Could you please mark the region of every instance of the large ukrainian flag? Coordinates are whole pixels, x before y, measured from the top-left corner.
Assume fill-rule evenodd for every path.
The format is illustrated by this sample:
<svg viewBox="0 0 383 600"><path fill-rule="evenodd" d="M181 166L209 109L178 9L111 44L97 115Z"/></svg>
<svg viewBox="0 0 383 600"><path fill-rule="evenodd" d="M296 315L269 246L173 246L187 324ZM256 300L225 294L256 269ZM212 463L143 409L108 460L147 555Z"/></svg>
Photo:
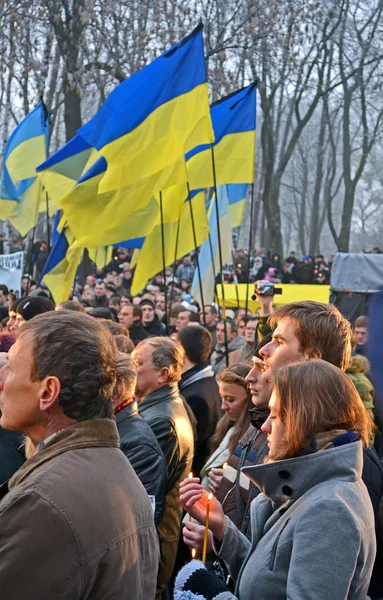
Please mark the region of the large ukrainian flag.
<svg viewBox="0 0 383 600"><path fill-rule="evenodd" d="M45 105L42 102L21 121L9 138L5 148L3 160L3 169L0 187L0 218L4 220L8 219L17 230L24 236L37 223L39 208L42 198L42 184L36 176L36 168L47 156L49 121Z"/></svg>
<svg viewBox="0 0 383 600"><path fill-rule="evenodd" d="M100 154L79 136L77 135L44 162L38 166L36 170L41 181L47 191L49 196L57 206L60 200L73 188L84 173L100 158Z"/></svg>
<svg viewBox="0 0 383 600"><path fill-rule="evenodd" d="M256 109L256 84L254 83L218 101L211 106L211 115L215 137L213 148L216 180L216 185L252 183L254 179L255 155ZM211 145L199 145L186 155L188 179L191 189L205 188L214 186L214 178Z"/></svg>
<svg viewBox="0 0 383 600"><path fill-rule="evenodd" d="M211 144L214 140L209 108L207 79L201 25L188 36L163 54L152 63L119 85L111 94L93 119L79 130L78 134L88 145L97 149L102 156L81 179L68 195L61 199L61 204L72 232L82 246L99 246L101 236L102 244L113 244L125 239L146 235L154 225L152 213L159 206L154 197L159 191L186 181L185 154L199 144Z"/></svg>

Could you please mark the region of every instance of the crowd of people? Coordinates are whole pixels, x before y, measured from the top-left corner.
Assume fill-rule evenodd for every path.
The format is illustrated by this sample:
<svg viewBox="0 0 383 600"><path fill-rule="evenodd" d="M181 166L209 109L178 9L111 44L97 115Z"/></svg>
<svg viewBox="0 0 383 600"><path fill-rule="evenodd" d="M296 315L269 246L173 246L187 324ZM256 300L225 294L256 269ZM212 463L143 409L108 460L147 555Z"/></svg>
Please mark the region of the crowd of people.
<svg viewBox="0 0 383 600"><path fill-rule="evenodd" d="M272 296L259 294L260 310L255 314L241 307L224 311L213 302L201 308L193 302L187 287L193 266L189 256L177 267L178 279L167 287L158 275L137 298L130 295L131 272L125 249L120 249L111 266L89 277L82 289L75 285L72 299L56 306L44 289L35 287L28 276L23 279L23 296L16 299L0 284L1 333L0 343L0 586L7 600L55 598L216 600L366 598L383 598L381 565L383 472L380 436L382 428L366 351L368 340L368 317L360 316L352 327L333 305L307 301L274 307Z"/></svg>

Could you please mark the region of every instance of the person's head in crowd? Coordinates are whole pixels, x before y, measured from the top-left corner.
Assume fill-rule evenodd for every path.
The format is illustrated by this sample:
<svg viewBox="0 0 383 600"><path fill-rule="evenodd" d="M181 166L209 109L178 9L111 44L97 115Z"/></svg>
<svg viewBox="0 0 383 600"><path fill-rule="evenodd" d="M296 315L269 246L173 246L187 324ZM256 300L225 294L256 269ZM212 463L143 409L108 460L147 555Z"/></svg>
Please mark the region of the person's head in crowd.
<svg viewBox="0 0 383 600"><path fill-rule="evenodd" d="M270 342L272 338L272 333L266 335L264 339L260 342L254 352L252 360L252 366L246 378L249 385L252 402L255 408L262 410L267 410L270 397L270 390L269 381L263 377L264 363L260 350Z"/></svg>
<svg viewBox="0 0 383 600"><path fill-rule="evenodd" d="M112 308L116 310L118 314L121 306L120 300L120 297L116 295L113 295L109 300L109 308Z"/></svg>
<svg viewBox="0 0 383 600"><path fill-rule="evenodd" d="M177 385L181 378L184 361L184 351L180 343L167 337L154 337L141 341L131 354L137 370L137 380L135 393L137 400L141 400L145 398L153 392L165 386Z"/></svg>
<svg viewBox="0 0 383 600"><path fill-rule="evenodd" d="M318 434L339 430L356 432L366 448L370 443L372 428L372 422L355 387L344 372L328 362L321 360L314 360L307 362L282 365L273 376L273 392L269 401L270 416L261 428L267 435L269 450L269 460L281 460L309 453L314 439Z"/></svg>
<svg viewBox="0 0 383 600"><path fill-rule="evenodd" d="M183 262L182 260L183 264L183 265L187 266L191 265L192 262L191 257L190 255L186 255L185 257L184 255Z"/></svg>
<svg viewBox="0 0 383 600"><path fill-rule="evenodd" d="M213 452L218 447L230 428L235 427L230 439L229 448L230 454L232 454L239 441L248 429L250 424L250 419L251 397L248 384L246 378L250 369L249 365L237 364L222 370L218 378L219 391L221 398L221 408L224 414L218 423L211 442L211 451Z"/></svg>
<svg viewBox="0 0 383 600"><path fill-rule="evenodd" d="M120 297L120 303L121 307L126 305L130 305L133 304L133 299L130 295L126 294L122 294Z"/></svg>
<svg viewBox="0 0 383 600"><path fill-rule="evenodd" d="M0 284L0 307L4 307L8 306L8 296L9 292L8 287L4 284Z"/></svg>
<svg viewBox="0 0 383 600"><path fill-rule="evenodd" d="M129 263L124 263L122 270L122 275L123 279L127 281L131 281L132 277L132 271L130 268L130 267Z"/></svg>
<svg viewBox="0 0 383 600"><path fill-rule="evenodd" d="M264 359L265 368L278 368L282 363L302 362L314 359L322 359L344 370L348 366L351 355L353 335L349 322L334 305L310 301L303 301L288 304L281 306L274 311L269 318L270 325L273 330L272 341L261 349L261 353Z"/></svg>
<svg viewBox="0 0 383 600"><path fill-rule="evenodd" d="M110 320L101 320L101 323L112 335L114 337L118 335L123 335L127 337L129 337L128 331L126 327L123 324L114 322Z"/></svg>
<svg viewBox="0 0 383 600"><path fill-rule="evenodd" d="M112 393L116 379L116 347L111 335L98 323L87 316L71 311L52 312L38 315L27 322L18 331L17 340L8 353L8 364L0 372L0 400L2 413L0 423L3 428L22 432L31 438L35 446L54 433L76 422L100 418L112 418Z"/></svg>
<svg viewBox="0 0 383 600"><path fill-rule="evenodd" d="M55 305L49 298L37 296L33 298L28 297L23 299L23 301L18 304L16 311L17 315L16 320L12 328L13 331L25 324L25 322L29 321L41 314L55 310Z"/></svg>
<svg viewBox="0 0 383 600"><path fill-rule="evenodd" d="M245 331L246 324L244 319L242 319L238 322L237 329L237 334L244 337Z"/></svg>
<svg viewBox="0 0 383 600"><path fill-rule="evenodd" d="M107 285L111 283L113 283L114 277L116 274L116 272L114 271L109 271L105 274L104 283Z"/></svg>
<svg viewBox="0 0 383 600"><path fill-rule="evenodd" d="M86 278L86 285L87 285L92 288L94 287L95 283L94 276L92 275L88 275ZM85 289L85 286L84 287Z"/></svg>
<svg viewBox="0 0 383 600"><path fill-rule="evenodd" d="M182 279L181 282L181 288L183 292L187 292L188 288L189 288L190 282L188 279Z"/></svg>
<svg viewBox="0 0 383 600"><path fill-rule="evenodd" d="M245 327L244 334L245 339L248 346L254 348L254 347L256 340L258 321L258 319L254 318L250 318L247 322Z"/></svg>
<svg viewBox="0 0 383 600"><path fill-rule="evenodd" d="M17 298L16 294L12 292L9 292L8 294L7 301L7 305L10 307Z"/></svg>
<svg viewBox="0 0 383 600"><path fill-rule="evenodd" d="M225 343L225 324L224 320L220 320L217 324L216 329L216 338L217 344L224 345ZM234 321L226 319L226 330L228 342L229 342L237 336L237 327Z"/></svg>
<svg viewBox="0 0 383 600"><path fill-rule="evenodd" d="M180 302L177 302L171 306L170 311L169 326L173 328L175 328L176 324L176 321L179 313L185 311L185 309L184 305Z"/></svg>
<svg viewBox="0 0 383 600"><path fill-rule="evenodd" d="M88 308L87 313L88 315L96 319L104 319L113 321L113 315L111 311L111 309L104 307L93 307L89 309Z"/></svg>
<svg viewBox="0 0 383 600"><path fill-rule="evenodd" d="M362 315L356 319L354 327L354 331L356 342L358 346L362 346L366 344L368 340L368 325L369 325L367 316Z"/></svg>
<svg viewBox="0 0 383 600"><path fill-rule="evenodd" d="M142 311L141 307L137 306L130 305L126 305L121 307L118 317L121 324L128 329L132 327L135 322L142 323Z"/></svg>
<svg viewBox="0 0 383 600"><path fill-rule="evenodd" d="M199 317L198 313L192 312L194 311L185 310L180 312L179 312L176 320L175 327L175 328L177 332L188 326L189 322L199 322Z"/></svg>
<svg viewBox="0 0 383 600"><path fill-rule="evenodd" d="M114 335L114 340L116 344L118 350L128 355L130 355L134 349L134 344L130 338L128 336L124 335Z"/></svg>
<svg viewBox="0 0 383 600"><path fill-rule="evenodd" d="M142 311L142 321L144 325L148 323L151 323L155 318L155 307L153 301L149 299L142 299L140 302L140 307Z"/></svg>
<svg viewBox="0 0 383 600"><path fill-rule="evenodd" d="M128 260L129 253L127 249L122 247L119 247L117 250L117 254L119 262L122 263L127 262Z"/></svg>
<svg viewBox="0 0 383 600"><path fill-rule="evenodd" d="M157 294L155 300L155 308L158 310L165 311L165 295L163 294Z"/></svg>
<svg viewBox="0 0 383 600"><path fill-rule="evenodd" d="M55 310L69 310L74 311L81 312L85 313L86 312L84 307L77 301L71 300L67 301L65 301L60 303L56 305Z"/></svg>
<svg viewBox="0 0 383 600"><path fill-rule="evenodd" d="M27 297L22 296L14 301L8 309L8 313L9 317L7 324L7 328L9 332L12 330L16 322L17 316L17 309L18 305Z"/></svg>
<svg viewBox="0 0 383 600"><path fill-rule="evenodd" d="M246 313L248 319L251 315L251 312L248 308L247 310L247 314L245 308L238 308L236 312L234 320L238 328L239 323L241 320L245 321L246 319Z"/></svg>
<svg viewBox="0 0 383 600"><path fill-rule="evenodd" d="M104 282L100 279L98 280L96 280L95 288L94 289L96 298L102 298L106 296L106 286Z"/></svg>
<svg viewBox="0 0 383 600"><path fill-rule="evenodd" d="M218 318L218 312L215 306L211 304L207 305L206 304L203 310L203 311L205 322L207 327L210 328L214 327L216 325Z"/></svg>
<svg viewBox="0 0 383 600"><path fill-rule="evenodd" d="M324 260L324 259L323 255L319 254L317 254L316 256L315 254L314 261L317 265L318 264L322 263Z"/></svg>
<svg viewBox="0 0 383 600"><path fill-rule="evenodd" d="M183 372L185 372L196 365L200 365L207 362L212 350L212 339L208 330L194 322L192 326L188 326L180 330L177 334L177 338L185 352L185 358Z"/></svg>
<svg viewBox="0 0 383 600"><path fill-rule="evenodd" d="M117 351L116 364L116 383L113 392L112 404L115 411L122 403L133 400L136 381L136 369L134 363L129 354L121 350Z"/></svg>
<svg viewBox="0 0 383 600"><path fill-rule="evenodd" d="M112 282L117 292L123 289L123 279L122 275L115 275Z"/></svg>
<svg viewBox="0 0 383 600"><path fill-rule="evenodd" d="M32 279L31 276L27 275L24 275L22 279L21 284L22 293L23 295L27 295L31 289L31 283Z"/></svg>

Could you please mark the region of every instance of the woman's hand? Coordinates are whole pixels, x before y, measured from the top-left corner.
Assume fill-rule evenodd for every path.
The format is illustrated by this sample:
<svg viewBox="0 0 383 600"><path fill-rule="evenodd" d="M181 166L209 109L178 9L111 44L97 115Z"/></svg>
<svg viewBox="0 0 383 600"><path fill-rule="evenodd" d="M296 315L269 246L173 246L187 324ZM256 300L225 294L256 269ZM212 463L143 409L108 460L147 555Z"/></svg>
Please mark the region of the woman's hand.
<svg viewBox="0 0 383 600"><path fill-rule="evenodd" d="M193 549L194 548L198 554L202 554L203 547L205 527L197 523L187 521L183 529L183 539L185 544L189 547ZM212 552L212 533L209 531L207 550L208 553Z"/></svg>
<svg viewBox="0 0 383 600"><path fill-rule="evenodd" d="M213 494L217 494L217 493L219 489L224 472L225 471L221 468L213 468L209 471L208 475L209 487L211 491Z"/></svg>
<svg viewBox="0 0 383 600"><path fill-rule="evenodd" d="M203 486L199 484L199 478L186 478L180 485L180 499L185 509L192 517L203 525L206 519L207 505L208 498L210 495L209 528L218 541L222 541L225 527L226 521L221 504L210 494L204 490Z"/></svg>

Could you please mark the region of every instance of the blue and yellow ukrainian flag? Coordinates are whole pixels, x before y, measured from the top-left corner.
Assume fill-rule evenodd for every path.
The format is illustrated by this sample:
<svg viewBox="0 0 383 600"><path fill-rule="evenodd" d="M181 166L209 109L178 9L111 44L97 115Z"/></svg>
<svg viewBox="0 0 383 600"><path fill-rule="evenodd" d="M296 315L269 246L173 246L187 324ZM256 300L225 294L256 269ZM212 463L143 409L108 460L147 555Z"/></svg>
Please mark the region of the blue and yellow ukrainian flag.
<svg viewBox="0 0 383 600"><path fill-rule="evenodd" d="M244 210L248 193L249 184L245 183L246 184L228 184L226 188L228 200L228 209L231 227L234 228L240 227L243 217Z"/></svg>
<svg viewBox="0 0 383 600"><path fill-rule="evenodd" d="M51 293L56 304L68 300L76 274L78 266L81 260L83 252L81 248L73 249L74 237L66 223L61 211L57 211L52 234L52 242L53 246L43 270L40 279L44 281Z"/></svg>
<svg viewBox="0 0 383 600"><path fill-rule="evenodd" d="M145 236L153 227L152 212L156 205L155 194L173 185L186 182L185 154L199 144L211 144L214 140L209 108L207 79L201 25L189 35L146 67L122 83L112 92L96 115L90 122L79 129L78 134L89 146L97 149L102 156L81 179L68 195L61 199L61 204L72 232L83 247L100 245L100 233L103 245L112 244L131 237Z"/></svg>
<svg viewBox="0 0 383 600"><path fill-rule="evenodd" d="M194 239L190 206L191 202L195 229L197 246L201 245L207 238L209 233L206 211L206 202L204 190L197 190L190 193L182 203L177 202L182 192L176 187L165 190L167 198L163 200L163 225L165 260L165 266L173 264L174 260L180 258L194 250L196 246ZM143 290L150 279L163 269L162 232L161 219L159 214L156 223L149 235L145 237L144 242L140 250L132 284L131 292L134 296ZM183 193L188 195L187 186L183 185ZM174 202L172 202L170 196L173 191L174 197Z"/></svg>
<svg viewBox="0 0 383 600"><path fill-rule="evenodd" d="M100 156L96 149L92 147L79 136L77 135L70 141L57 151L44 162L37 167L38 176L52 201L57 206L59 202L67 193L71 191L81 177L92 165Z"/></svg>
<svg viewBox="0 0 383 600"><path fill-rule="evenodd" d="M0 218L4 220L8 219L23 237L37 223L39 206L43 199L42 190L42 184L36 176L36 168L47 156L49 128L49 119L44 103L40 102L38 106L21 121L9 138L5 148L3 160L3 169L0 187Z"/></svg>
<svg viewBox="0 0 383 600"><path fill-rule="evenodd" d="M220 232L223 264L226 264L232 260L232 244L231 225L229 215L229 205L226 185L222 185L217 188L217 202L214 195L211 200L209 214L209 219L210 239L204 242L201 247L199 258L203 295L205 303L209 303L213 301L215 293L215 277L218 273L214 271L214 266L218 269L220 264L218 242L217 206L218 204L219 228ZM193 280L191 294L202 307L202 301L198 276L196 271Z"/></svg>
<svg viewBox="0 0 383 600"><path fill-rule="evenodd" d="M211 106L211 116L215 137L213 147L216 182L217 186L225 184L237 184L250 183L254 181L256 125L256 84L254 83L218 101ZM205 188L214 186L214 178L211 145L199 145L186 155L188 178L191 189Z"/></svg>

